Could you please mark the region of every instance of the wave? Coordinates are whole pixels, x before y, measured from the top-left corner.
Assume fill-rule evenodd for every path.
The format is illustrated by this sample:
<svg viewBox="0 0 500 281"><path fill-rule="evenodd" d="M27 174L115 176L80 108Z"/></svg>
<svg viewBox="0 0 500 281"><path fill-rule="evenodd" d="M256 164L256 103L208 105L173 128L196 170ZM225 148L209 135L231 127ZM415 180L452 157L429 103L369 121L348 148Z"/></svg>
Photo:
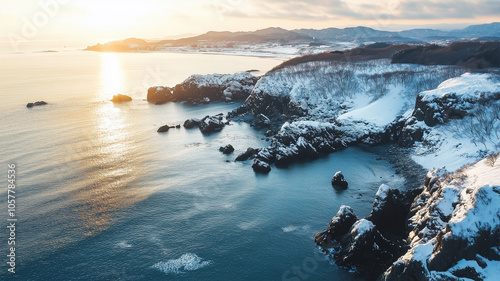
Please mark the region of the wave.
<svg viewBox="0 0 500 281"><path fill-rule="evenodd" d="M185 253L181 257L177 259L173 259L163 262L156 263L151 267L161 271L168 275L169 274L179 274L200 269L210 265L212 262L211 260L205 261L201 258L195 254L191 253Z"/></svg>

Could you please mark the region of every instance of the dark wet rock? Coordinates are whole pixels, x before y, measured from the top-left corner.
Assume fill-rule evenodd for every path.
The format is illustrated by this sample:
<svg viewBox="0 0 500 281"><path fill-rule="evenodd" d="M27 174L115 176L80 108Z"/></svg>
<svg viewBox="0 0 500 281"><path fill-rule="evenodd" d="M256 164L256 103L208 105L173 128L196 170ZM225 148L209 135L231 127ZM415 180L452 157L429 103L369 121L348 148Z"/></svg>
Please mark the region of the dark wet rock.
<svg viewBox="0 0 500 281"><path fill-rule="evenodd" d="M388 239L378 231L377 227L370 221L366 219L361 219L354 223L348 233L341 238L339 245L340 251L333 253L333 257L337 265L346 267L352 270L363 271L373 280L383 272L387 268L399 257L407 251L407 246L403 240L392 240Z"/></svg>
<svg viewBox="0 0 500 281"><path fill-rule="evenodd" d="M223 121L223 115L218 114L220 115L212 116L207 116L202 119L198 126L201 132L204 133L210 133L222 130L225 125Z"/></svg>
<svg viewBox="0 0 500 281"><path fill-rule="evenodd" d="M274 134L272 130L268 130L267 132L266 130L265 136L268 137L272 137Z"/></svg>
<svg viewBox="0 0 500 281"><path fill-rule="evenodd" d="M33 103L29 103L25 106L29 108L30 108L34 106L36 106L47 105L48 103L44 101L38 101Z"/></svg>
<svg viewBox="0 0 500 281"><path fill-rule="evenodd" d="M255 119L254 124L253 122L254 127L263 128L271 126L271 121L267 116L263 114L259 114Z"/></svg>
<svg viewBox="0 0 500 281"><path fill-rule="evenodd" d="M249 159L255 158L256 154L261 150L257 149L256 149L249 147L245 152L241 154L236 157L235 161L245 161Z"/></svg>
<svg viewBox="0 0 500 281"><path fill-rule="evenodd" d="M392 235L396 235L402 238L406 236L406 222L410 207L418 191L414 192L409 192L406 194L401 193L398 189L393 189L383 183L377 191L373 205L373 209L367 219L373 222L379 229L385 233L389 233Z"/></svg>
<svg viewBox="0 0 500 281"><path fill-rule="evenodd" d="M167 102L173 101L172 88L166 87L152 87L148 89L147 97L147 101L150 102L157 104L163 104Z"/></svg>
<svg viewBox="0 0 500 281"><path fill-rule="evenodd" d="M183 126L185 127L183 128L190 129L196 127L198 127L201 121L202 120L198 119L192 118L194 119L188 119L184 122Z"/></svg>
<svg viewBox="0 0 500 281"><path fill-rule="evenodd" d="M252 166L255 172L260 173L269 173L271 170L271 168L269 164L259 159L254 159Z"/></svg>
<svg viewBox="0 0 500 281"><path fill-rule="evenodd" d="M358 219L351 207L342 205L336 215L333 217L326 230L320 233L316 234L315 239L315 243L319 246L324 248L328 248L334 246L333 242L338 243L341 237L348 233L352 226Z"/></svg>
<svg viewBox="0 0 500 281"><path fill-rule="evenodd" d="M231 154L235 150L233 146L230 144L227 145L219 148L219 151L223 153L224 154Z"/></svg>
<svg viewBox="0 0 500 281"><path fill-rule="evenodd" d="M336 188L337 189L347 189L348 187L348 182L345 180L343 175L341 171L339 171L335 173L335 174L332 178L331 182L332 186Z"/></svg>
<svg viewBox="0 0 500 281"><path fill-rule="evenodd" d="M111 100L113 103L118 103L132 101L132 98L129 96L121 94L117 94L116 96L115 94Z"/></svg>
<svg viewBox="0 0 500 281"><path fill-rule="evenodd" d="M162 126L156 131L159 133L168 132L171 127L172 126L166 125Z"/></svg>

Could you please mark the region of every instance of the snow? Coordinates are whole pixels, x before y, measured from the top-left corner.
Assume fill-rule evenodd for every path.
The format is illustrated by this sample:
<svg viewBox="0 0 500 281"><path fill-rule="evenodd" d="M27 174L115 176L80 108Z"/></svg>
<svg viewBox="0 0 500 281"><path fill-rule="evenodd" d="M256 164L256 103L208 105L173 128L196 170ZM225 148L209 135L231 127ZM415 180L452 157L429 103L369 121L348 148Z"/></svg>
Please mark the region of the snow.
<svg viewBox="0 0 500 281"><path fill-rule="evenodd" d="M427 262L431 262L435 256L434 247L439 232L445 232L444 239L460 239L472 243L486 231L492 233L499 230L500 226L500 161L492 166L484 159L452 174L444 174L443 170L430 172L428 176L434 178L439 178L438 189L431 194L426 190L427 201L421 206L419 210L411 219L416 224L426 225L417 235L414 230L409 236L411 249L397 261L407 264L412 260L421 262L427 271ZM500 261L491 261L477 254L476 259L487 265L482 268L475 260L460 260L453 266L445 271L433 271L427 272L430 279L438 280L444 276L457 277L452 274L458 269L473 268L486 280L496 280L500 273ZM443 217L449 217L449 221L442 221Z"/></svg>
<svg viewBox="0 0 500 281"><path fill-rule="evenodd" d="M495 131L500 128L500 121L497 117L493 122L493 128L488 136L484 131L473 136L460 126L469 122L474 122L474 126L480 127L479 121L466 117L460 120L452 120L447 123L431 127L426 126L424 122L420 122L412 126L424 129L424 142L416 143L413 150L412 159L427 169L445 167L449 170L453 171L465 165L476 162L487 154L499 150L500 139ZM453 95L453 99L447 101L449 106L471 113L471 110L477 109L479 102L490 99L482 110L490 114L494 114L495 97L500 93L500 80L498 75L490 74L476 74L466 73L459 77L450 79L440 84L437 89L423 92L420 95L423 101L434 101L428 105L438 108L438 99L444 97ZM498 100L495 104L500 106Z"/></svg>
<svg viewBox="0 0 500 281"><path fill-rule="evenodd" d="M424 92L421 93L424 97L423 100L426 101L444 97L451 94L456 94L465 100L470 99L477 99L485 93L496 93L500 92L500 84L497 80L495 83L495 76L491 74L477 74L467 73L458 78L447 80L440 84L436 89Z"/></svg>
<svg viewBox="0 0 500 281"><path fill-rule="evenodd" d="M359 220L353 225L351 229L351 234L356 237L354 238L355 240L365 233L372 230L375 226L374 225L371 221L364 219L360 219L362 220Z"/></svg>
<svg viewBox="0 0 500 281"><path fill-rule="evenodd" d="M381 127L386 126L395 120L398 115L401 115L402 111L408 110L407 104L410 103L409 98L402 94L405 89L399 85L397 86L391 86L388 93L381 98L365 106L355 110L353 110L339 116L337 120L341 121L345 120L354 121L363 121L371 123L376 126Z"/></svg>
<svg viewBox="0 0 500 281"><path fill-rule="evenodd" d="M387 185L385 184L381 184L375 196L377 197L375 198L383 199L387 197L388 193L391 188Z"/></svg>
<svg viewBox="0 0 500 281"><path fill-rule="evenodd" d="M343 205L339 208L339 210L336 215L336 217L343 217L349 215L355 216L354 210L349 206Z"/></svg>
<svg viewBox="0 0 500 281"><path fill-rule="evenodd" d="M468 236L475 235L479 229L488 229L492 230L500 227L500 163L496 163L496 165L492 167L486 164L486 160L482 160L465 171L467 179L460 193L461 202L455 210L449 224L454 235L461 236Z"/></svg>

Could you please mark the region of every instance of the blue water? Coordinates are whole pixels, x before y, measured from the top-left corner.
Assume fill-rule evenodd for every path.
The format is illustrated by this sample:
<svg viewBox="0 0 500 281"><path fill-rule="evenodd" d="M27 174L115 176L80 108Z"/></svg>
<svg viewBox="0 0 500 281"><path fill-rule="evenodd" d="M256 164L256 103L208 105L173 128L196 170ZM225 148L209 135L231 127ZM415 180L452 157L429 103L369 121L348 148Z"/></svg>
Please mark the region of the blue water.
<svg viewBox="0 0 500 281"><path fill-rule="evenodd" d="M275 168L269 175L255 175L248 162L239 163L231 161L248 147L263 147L268 144L263 138L264 132L256 130L245 123L236 123L213 135L202 135L199 130L173 129L164 134L155 133L158 126L181 124L185 119L231 111L238 103L223 103L199 106L181 104L151 105L144 101L148 85L174 85L193 73L228 73L259 68L263 73L280 62L276 59L182 54L106 54L69 51L56 53L25 53L13 55L0 55L5 63L0 66L0 114L2 122L0 131L2 172L7 174L7 163L17 163L17 254L16 274L7 273L8 240L0 241L0 251L5 260L0 263L0 280L345 280L365 280L330 263L314 245L313 236L324 229L342 204L353 206L359 218L368 215L377 187L383 183L402 188L404 181L384 158L384 148L351 148L313 161L294 164L286 168ZM330 179L337 170L342 170L350 185L348 190L339 193L330 186ZM107 100L119 91L135 98L131 103L114 105ZM236 152L228 156L219 152L218 147L231 143ZM44 99L50 105L26 109L25 103ZM0 215L7 220L6 205ZM6 183L1 189L6 201ZM151 69L158 69L157 74L151 76ZM4 228L2 238L10 233Z"/></svg>

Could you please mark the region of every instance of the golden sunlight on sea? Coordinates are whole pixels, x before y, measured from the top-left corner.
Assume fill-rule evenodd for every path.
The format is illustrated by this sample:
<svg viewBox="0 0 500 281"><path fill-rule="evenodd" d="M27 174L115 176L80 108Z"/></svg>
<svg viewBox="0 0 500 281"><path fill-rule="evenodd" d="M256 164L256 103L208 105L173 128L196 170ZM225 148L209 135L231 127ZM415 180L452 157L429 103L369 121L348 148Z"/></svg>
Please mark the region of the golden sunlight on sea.
<svg viewBox="0 0 500 281"><path fill-rule="evenodd" d="M119 58L116 54L112 53L101 53L102 60L101 61L101 86L102 90L100 98L110 100L112 96L122 92L124 87L123 86L123 73L120 62Z"/></svg>

